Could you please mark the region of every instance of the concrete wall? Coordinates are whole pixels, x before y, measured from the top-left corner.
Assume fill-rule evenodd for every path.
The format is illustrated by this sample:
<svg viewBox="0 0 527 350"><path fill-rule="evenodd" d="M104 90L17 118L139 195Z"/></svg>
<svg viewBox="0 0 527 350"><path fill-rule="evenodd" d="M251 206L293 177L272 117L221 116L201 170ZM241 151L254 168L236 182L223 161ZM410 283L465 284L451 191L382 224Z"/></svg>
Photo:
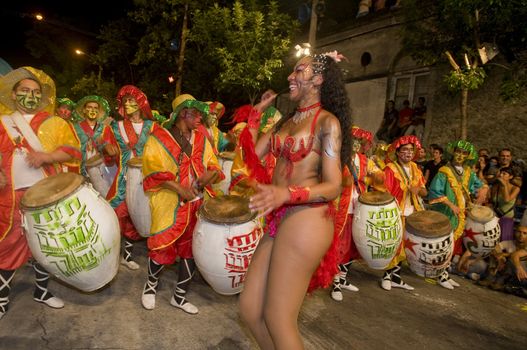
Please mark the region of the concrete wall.
<svg viewBox="0 0 527 350"><path fill-rule="evenodd" d="M374 132L379 128L384 110L384 102L386 94L388 78L380 78L364 81L360 81L346 84L346 89L350 98L350 103L352 108L353 124L365 129Z"/></svg>

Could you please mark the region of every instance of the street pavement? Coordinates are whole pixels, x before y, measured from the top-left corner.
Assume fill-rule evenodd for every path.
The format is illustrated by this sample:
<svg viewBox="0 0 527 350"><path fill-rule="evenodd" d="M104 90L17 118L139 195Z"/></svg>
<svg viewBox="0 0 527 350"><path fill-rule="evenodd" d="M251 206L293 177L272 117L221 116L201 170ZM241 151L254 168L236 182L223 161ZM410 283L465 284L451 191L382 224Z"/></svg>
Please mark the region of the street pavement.
<svg viewBox="0 0 527 350"><path fill-rule="evenodd" d="M154 311L142 309L140 298L147 271L146 245L141 241L135 248L136 260L142 267L135 272L121 266L115 279L101 290L91 293L82 293L56 281L50 281L50 290L65 301L65 307L58 311L32 300L34 273L28 265L18 270L12 285L10 309L0 322L0 349L226 349L259 349L238 316L237 296L225 296L215 293L199 275L195 276L187 298L199 308L198 315L189 315L169 304L177 277L177 268L165 269L162 273ZM307 349L527 349L527 299L489 290L460 277L454 277L462 286L452 291L434 285L415 275L407 269L403 269L403 278L416 289L412 291L394 289L389 292L382 290L378 285L382 272L368 269L364 264L357 263L352 266L351 281L360 288L359 292L344 292L344 301L335 303L329 296L329 290L319 290L306 297L299 319L300 329Z"/></svg>

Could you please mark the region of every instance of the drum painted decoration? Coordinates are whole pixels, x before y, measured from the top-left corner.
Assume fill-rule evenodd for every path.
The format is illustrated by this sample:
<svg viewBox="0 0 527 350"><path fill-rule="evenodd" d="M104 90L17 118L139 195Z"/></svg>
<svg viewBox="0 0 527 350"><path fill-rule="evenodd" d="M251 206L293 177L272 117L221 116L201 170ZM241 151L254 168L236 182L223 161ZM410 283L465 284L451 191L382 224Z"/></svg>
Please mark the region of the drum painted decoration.
<svg viewBox="0 0 527 350"><path fill-rule="evenodd" d="M86 165L86 170L88 174L90 181L95 189L105 198L113 180L113 178L110 178L110 174L103 161L103 158L99 155L97 155L87 160Z"/></svg>
<svg viewBox="0 0 527 350"><path fill-rule="evenodd" d="M131 219L138 233L143 237L149 237L150 233L151 219L151 213L149 204L149 200L143 189L142 158L133 158L128 161L128 164L126 176L126 202Z"/></svg>
<svg viewBox="0 0 527 350"><path fill-rule="evenodd" d="M81 175L70 173L62 173L41 180L27 190L21 200L22 216L22 224L33 256L47 271L66 283L86 292L94 291L104 286L114 278L119 268L120 234L118 219L114 211L107 201L103 199Z"/></svg>
<svg viewBox="0 0 527 350"><path fill-rule="evenodd" d="M375 269L382 269L386 268L396 254L402 239L402 225L399 209L393 196L387 193L374 191L361 194L359 197L354 215L352 227L354 242L359 252L370 268Z"/></svg>
<svg viewBox="0 0 527 350"><path fill-rule="evenodd" d="M405 229L406 234L404 242L406 257L411 270L418 275L427 278L434 278L439 276L449 267L451 258L453 253L453 231L449 220L447 216L441 213L434 211L427 210L415 212L406 218Z"/></svg>
<svg viewBox="0 0 527 350"><path fill-rule="evenodd" d="M202 276L217 293L224 295L233 295L241 292L246 272L254 252L263 234L261 223L255 217L255 213L251 213L248 207L248 199L242 197L226 195L213 198L204 202L199 212L199 216L193 238L193 253L196 264Z"/></svg>
<svg viewBox="0 0 527 350"><path fill-rule="evenodd" d="M466 249L470 251L474 257L488 257L500 239L501 233L499 224L499 220L492 209L488 207L476 205L468 211L463 237L463 242Z"/></svg>

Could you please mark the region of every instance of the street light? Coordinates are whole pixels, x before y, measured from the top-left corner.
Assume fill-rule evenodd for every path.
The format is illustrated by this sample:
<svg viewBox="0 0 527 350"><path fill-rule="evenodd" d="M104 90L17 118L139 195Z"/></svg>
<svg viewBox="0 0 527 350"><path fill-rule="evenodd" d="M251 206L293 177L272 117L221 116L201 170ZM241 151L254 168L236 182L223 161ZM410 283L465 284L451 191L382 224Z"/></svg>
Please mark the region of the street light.
<svg viewBox="0 0 527 350"><path fill-rule="evenodd" d="M83 55L87 56L91 61L97 65L99 69L98 73L97 84L97 92L100 93L100 89L102 77L102 72L103 68L99 62L98 57L89 54L79 49L74 49L75 54L76 54L80 56Z"/></svg>

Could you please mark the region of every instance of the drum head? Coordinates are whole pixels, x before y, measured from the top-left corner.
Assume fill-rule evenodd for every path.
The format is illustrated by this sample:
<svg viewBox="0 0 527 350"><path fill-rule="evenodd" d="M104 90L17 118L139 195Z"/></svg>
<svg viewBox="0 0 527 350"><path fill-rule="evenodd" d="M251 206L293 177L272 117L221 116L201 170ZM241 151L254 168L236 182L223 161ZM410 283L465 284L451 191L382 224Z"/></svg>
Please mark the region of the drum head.
<svg viewBox="0 0 527 350"><path fill-rule="evenodd" d="M388 204L394 200L394 197L390 194L387 192L374 191L370 192L366 192L361 194L358 199L361 203L369 205L383 205Z"/></svg>
<svg viewBox="0 0 527 350"><path fill-rule="evenodd" d="M219 155L222 159L223 158L227 160L234 160L235 156L235 152L223 151L225 152L220 152Z"/></svg>
<svg viewBox="0 0 527 350"><path fill-rule="evenodd" d="M135 157L128 160L127 165L131 167L141 168L142 166L142 158L140 157Z"/></svg>
<svg viewBox="0 0 527 350"><path fill-rule="evenodd" d="M45 207L60 201L78 188L86 180L83 176L73 173L62 173L48 177L38 182L27 190L21 200L21 206L27 208L36 208Z"/></svg>
<svg viewBox="0 0 527 350"><path fill-rule="evenodd" d="M213 198L204 202L200 209L200 215L207 221L220 224L225 224L242 223L247 222L255 218L256 214L251 212L249 208L249 200L246 198L238 196L227 195Z"/></svg>
<svg viewBox="0 0 527 350"><path fill-rule="evenodd" d="M431 238L444 236L450 234L452 230L451 224L447 216L437 211L426 210L415 212L406 218L406 229L408 232L420 237Z"/></svg>
<svg viewBox="0 0 527 350"><path fill-rule="evenodd" d="M484 223L486 223L492 220L495 216L494 211L490 208L485 206L475 205L475 206L471 208L468 212L468 216L473 220L477 222Z"/></svg>
<svg viewBox="0 0 527 350"><path fill-rule="evenodd" d="M86 167L92 167L97 166L101 164L102 164L103 160L101 156L102 155L97 154L86 161Z"/></svg>

